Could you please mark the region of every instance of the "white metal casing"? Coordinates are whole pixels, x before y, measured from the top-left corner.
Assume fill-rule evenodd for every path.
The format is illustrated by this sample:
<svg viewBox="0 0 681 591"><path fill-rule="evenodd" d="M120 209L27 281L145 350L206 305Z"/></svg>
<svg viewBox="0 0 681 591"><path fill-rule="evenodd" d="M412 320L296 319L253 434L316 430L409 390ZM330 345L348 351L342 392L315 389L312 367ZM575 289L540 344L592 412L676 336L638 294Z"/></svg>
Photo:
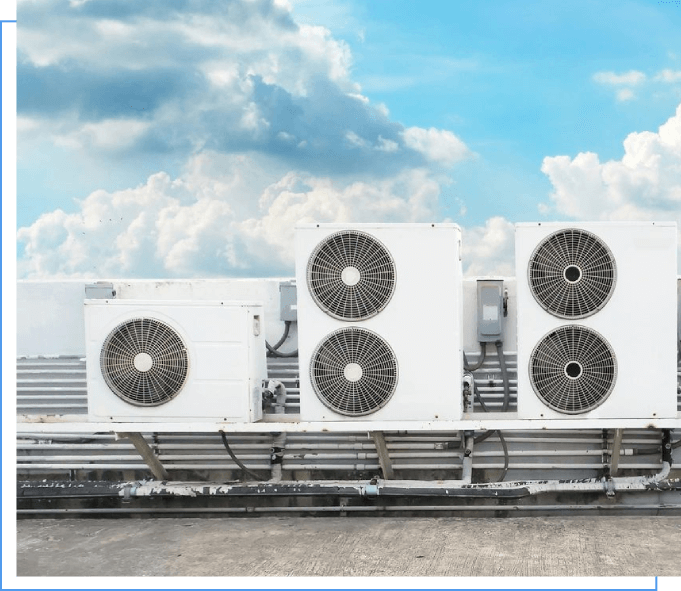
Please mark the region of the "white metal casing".
<svg viewBox="0 0 681 591"><path fill-rule="evenodd" d="M677 413L676 340L677 325L676 312L677 234L675 222L591 222L587 223L537 223L517 224L515 248L517 287L518 383L518 417L529 419L560 419L582 422L593 419L646 418L675 418ZM528 264L535 249L549 234L569 228L584 230L600 238L610 249L616 264L616 282L611 297L599 311L585 318L570 320L556 317L543 309L534 298L528 282ZM529 372L530 358L535 345L552 330L565 325L579 325L595 330L611 345L617 361L617 373L613 390L600 406L581 414L566 414L549 408L532 389Z"/></svg>
<svg viewBox="0 0 681 591"><path fill-rule="evenodd" d="M301 421L432 421L461 419L463 409L461 392L462 372L462 305L461 230L456 224L305 224L296 226L296 273L298 304ZM311 255L319 243L330 235L343 230L355 230L367 233L381 242L391 254L395 265L396 287L388 306L371 318L359 321L346 321L331 317L319 307L310 294L307 282L307 266ZM335 330L348 327L359 327L371 330L387 341L397 357L398 377L395 392L385 406L370 414L362 416L347 416L337 413L322 403L314 391L310 377L310 362L315 349L324 338Z"/></svg>
<svg viewBox="0 0 681 591"><path fill-rule="evenodd" d="M110 300L85 300L85 311L88 408L90 421L135 422L184 422L207 421L252 422L262 419L261 382L267 378L263 306L259 303L219 301L148 301L114 299ZM104 379L100 367L100 354L103 343L112 330L122 323L137 318L152 318L167 324L178 333L186 346L189 363L187 379L181 390L172 400L157 406L138 406L125 401L111 391Z"/></svg>

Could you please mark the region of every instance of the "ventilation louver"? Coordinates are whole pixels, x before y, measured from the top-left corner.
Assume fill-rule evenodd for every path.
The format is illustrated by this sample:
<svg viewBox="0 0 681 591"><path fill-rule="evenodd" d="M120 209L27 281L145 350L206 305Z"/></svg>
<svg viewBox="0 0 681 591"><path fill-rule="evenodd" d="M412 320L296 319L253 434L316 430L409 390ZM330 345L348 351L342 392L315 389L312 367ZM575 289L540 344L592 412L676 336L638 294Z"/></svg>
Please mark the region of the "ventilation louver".
<svg viewBox="0 0 681 591"><path fill-rule="evenodd" d="M613 390L617 374L617 364L613 350L604 338L595 331L582 326L567 325L550 332L538 343L531 354L529 371L531 384L536 393L545 404L556 411L567 414L580 414L594 409L604 402Z"/></svg>
<svg viewBox="0 0 681 591"><path fill-rule="evenodd" d="M611 296L616 282L616 269L614 257L606 244L592 233L578 229L566 229L554 233L544 239L535 250L530 258L528 270L528 276L531 292L538 303L550 313L557 317L565 319L578 319L587 317L595 313L605 305Z"/></svg>
<svg viewBox="0 0 681 591"><path fill-rule="evenodd" d="M372 413L384 406L394 393L398 378L398 368L395 354L387 342L375 333L366 329L352 327L337 330L330 334L318 345L311 358L310 374L313 387L319 399L328 407L337 413L349 416L360 416Z"/></svg>
<svg viewBox="0 0 681 591"><path fill-rule="evenodd" d="M307 283L313 299L322 310L336 319L352 321L365 320L374 316L386 307L392 297L395 287L395 265L392 257L383 244L367 233L354 230L338 232L329 236L319 244L310 257L307 269Z"/></svg>
<svg viewBox="0 0 681 591"><path fill-rule="evenodd" d="M111 331L103 343L100 356L100 366L105 382L114 393L126 402L141 406L155 406L163 404L174 398L182 389L186 381L188 370L188 357L185 345L176 331L166 324L155 319L145 318L138 318L124 322Z"/></svg>

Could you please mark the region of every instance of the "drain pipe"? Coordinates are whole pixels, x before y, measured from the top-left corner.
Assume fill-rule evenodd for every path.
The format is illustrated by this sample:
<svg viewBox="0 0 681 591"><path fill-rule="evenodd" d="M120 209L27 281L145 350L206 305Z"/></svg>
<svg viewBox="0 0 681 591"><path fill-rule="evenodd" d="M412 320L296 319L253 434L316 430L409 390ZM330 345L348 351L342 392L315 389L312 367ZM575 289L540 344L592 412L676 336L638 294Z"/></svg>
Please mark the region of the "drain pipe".
<svg viewBox="0 0 681 591"><path fill-rule="evenodd" d="M274 433L270 457L271 465L271 473L270 482L280 482L282 478L282 473L284 452L286 441L286 432ZM267 387L271 391L276 394L276 402L274 406L275 414L285 414L287 394L286 388L282 382L277 380L270 380Z"/></svg>
<svg viewBox="0 0 681 591"><path fill-rule="evenodd" d="M465 444L462 463L462 477L461 482L465 484L470 484L472 481L473 455L474 439L474 433L471 431L464 431Z"/></svg>

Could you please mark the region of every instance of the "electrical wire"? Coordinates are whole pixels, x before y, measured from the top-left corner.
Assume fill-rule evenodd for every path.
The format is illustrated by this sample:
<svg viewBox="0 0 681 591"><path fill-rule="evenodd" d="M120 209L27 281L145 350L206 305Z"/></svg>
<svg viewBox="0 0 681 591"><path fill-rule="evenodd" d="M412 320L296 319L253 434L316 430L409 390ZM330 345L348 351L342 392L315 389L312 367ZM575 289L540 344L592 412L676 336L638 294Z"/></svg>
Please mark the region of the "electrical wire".
<svg viewBox="0 0 681 591"><path fill-rule="evenodd" d="M285 321L284 333L277 343L272 346L272 349L276 350L280 349L279 348L284 342L288 336L290 328L291 322L292 321Z"/></svg>
<svg viewBox="0 0 681 591"><path fill-rule="evenodd" d="M503 352L503 342L499 339L495 344L499 361L504 389L504 397L502 410L506 412L510 403L510 387L508 374L505 360Z"/></svg>
<svg viewBox="0 0 681 591"><path fill-rule="evenodd" d="M298 349L292 352L284 353L278 351L279 347L283 344L287 337L288 337L291 323L291 321L285 321L285 325L284 332L282 336L276 344L272 346L265 340L266 347L270 356L283 358L298 357Z"/></svg>
<svg viewBox="0 0 681 591"><path fill-rule="evenodd" d="M485 360L486 356L486 342L480 342L481 352L479 361L473 366L469 366L467 358L464 351L464 369L471 372L477 370L481 367Z"/></svg>
<svg viewBox="0 0 681 591"><path fill-rule="evenodd" d="M232 459L242 471L243 476L250 476L254 479L260 481L267 480L267 478L262 478L255 473L249 470L237 457L231 449L228 443L225 433L222 431L220 431L221 438L224 446Z"/></svg>
<svg viewBox="0 0 681 591"><path fill-rule="evenodd" d="M491 430L486 432L478 437L474 438L474 445L480 443L488 438L495 433L499 436L500 441L504 454L504 466L497 482L502 482L507 475L509 464L509 455L507 443L500 430ZM482 407L485 412L489 412L474 382L473 383L474 395Z"/></svg>

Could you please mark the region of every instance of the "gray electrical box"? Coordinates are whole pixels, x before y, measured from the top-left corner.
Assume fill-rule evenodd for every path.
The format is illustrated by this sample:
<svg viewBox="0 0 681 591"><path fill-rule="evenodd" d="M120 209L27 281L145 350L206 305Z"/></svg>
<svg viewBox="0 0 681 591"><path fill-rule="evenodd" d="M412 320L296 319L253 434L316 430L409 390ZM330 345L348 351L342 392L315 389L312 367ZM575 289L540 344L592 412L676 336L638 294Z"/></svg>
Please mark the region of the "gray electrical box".
<svg viewBox="0 0 681 591"><path fill-rule="evenodd" d="M503 339L504 294L504 285L503 280L489 279L477 280L477 318L478 342L495 342Z"/></svg>
<svg viewBox="0 0 681 591"><path fill-rule="evenodd" d="M297 294L295 281L289 281L285 282L281 282L279 287L280 291L280 319L283 321L290 321L297 322Z"/></svg>
<svg viewBox="0 0 681 591"><path fill-rule="evenodd" d="M112 283L108 282L97 282L95 283L85 285L85 299L113 299L117 296Z"/></svg>

